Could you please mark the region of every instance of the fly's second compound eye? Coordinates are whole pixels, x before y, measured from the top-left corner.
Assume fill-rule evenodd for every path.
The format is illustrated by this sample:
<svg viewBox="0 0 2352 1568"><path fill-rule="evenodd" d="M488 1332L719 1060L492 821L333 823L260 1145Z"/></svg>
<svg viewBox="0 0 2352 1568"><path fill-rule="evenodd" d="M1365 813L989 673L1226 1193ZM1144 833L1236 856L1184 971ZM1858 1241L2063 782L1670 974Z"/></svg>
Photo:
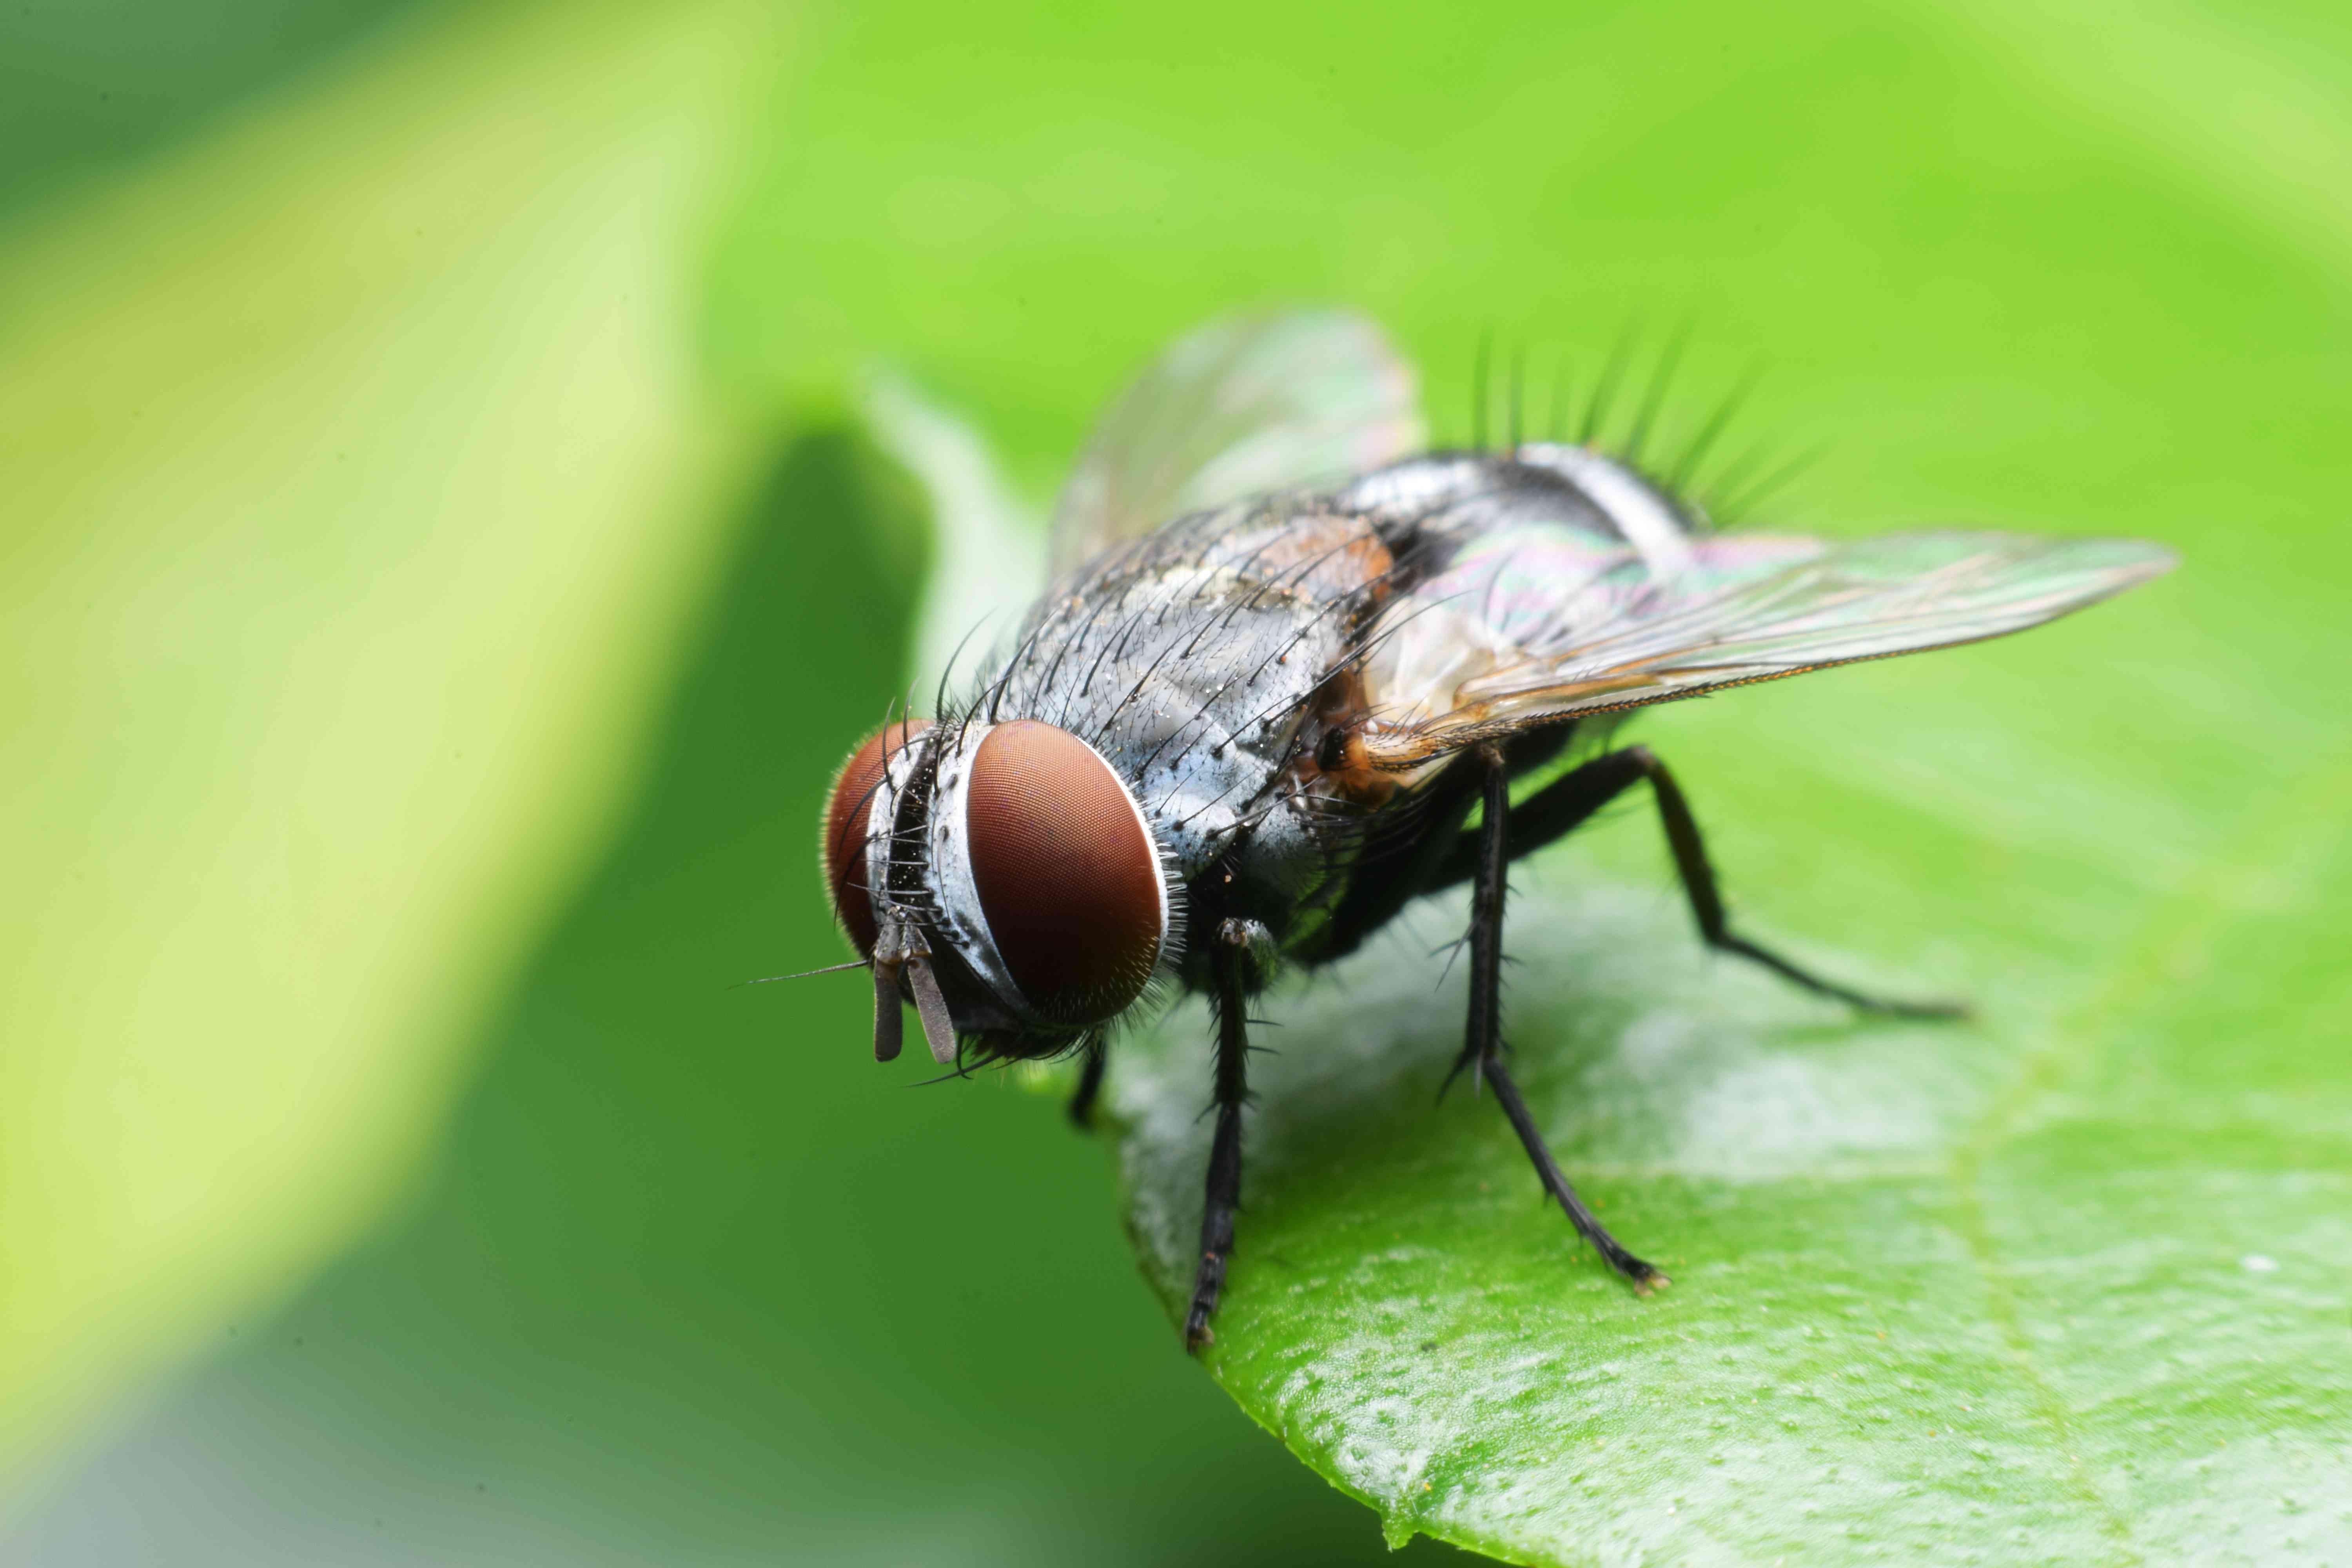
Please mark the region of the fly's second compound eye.
<svg viewBox="0 0 2352 1568"><path fill-rule="evenodd" d="M851 754L836 775L824 815L821 862L836 916L862 955L870 958L878 931L866 889L866 848L871 832L887 826L871 823L871 809L889 758L930 726L929 720L917 719L890 724L873 734Z"/></svg>
<svg viewBox="0 0 2352 1568"><path fill-rule="evenodd" d="M1044 722L1019 720L991 730L972 756L965 828L974 890L996 949L1030 1006L1056 1024L1083 1025L1107 1020L1135 1000L1150 978L1167 923L1167 893L1155 842L1125 784L1099 755L1074 735Z"/></svg>

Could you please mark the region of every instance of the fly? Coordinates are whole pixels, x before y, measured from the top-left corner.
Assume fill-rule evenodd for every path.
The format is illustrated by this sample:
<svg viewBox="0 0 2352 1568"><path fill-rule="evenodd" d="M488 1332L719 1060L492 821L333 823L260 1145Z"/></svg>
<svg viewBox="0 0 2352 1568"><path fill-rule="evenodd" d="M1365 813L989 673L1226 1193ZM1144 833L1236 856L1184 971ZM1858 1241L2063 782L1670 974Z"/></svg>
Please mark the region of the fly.
<svg viewBox="0 0 2352 1568"><path fill-rule="evenodd" d="M1558 760L1579 731L1606 732L1630 710L1843 664L1976 641L2039 625L2169 570L2172 554L2143 541L1932 531L1852 541L1710 531L1697 505L1596 442L1513 442L1503 451L1424 451L1412 374L1373 325L1349 313L1312 312L1216 323L1173 345L1103 417L1058 501L1051 542L1054 579L968 696L933 719L899 718L853 752L828 798L822 852L835 911L873 976L876 1058L895 1058L908 1001L938 1062L1078 1056L1073 1119L1088 1121L1114 1031L1176 991L1205 994L1214 1020L1212 1141L1195 1287L1181 1331L1189 1350L1210 1342L1241 1195L1250 1005L1280 967L1322 965L1350 952L1418 897L1469 883L1468 1006L1455 1075L1490 1090L1568 1220L1639 1291L1668 1282L1596 1219L1553 1159L1505 1063L1498 991L1508 864L1565 836L1620 795L1646 784L1701 938L1857 1009L1926 1017L1958 1010L1853 991L1747 940L1729 926L1698 826L1675 774L1644 745L1607 748L1513 800L1512 782Z"/></svg>

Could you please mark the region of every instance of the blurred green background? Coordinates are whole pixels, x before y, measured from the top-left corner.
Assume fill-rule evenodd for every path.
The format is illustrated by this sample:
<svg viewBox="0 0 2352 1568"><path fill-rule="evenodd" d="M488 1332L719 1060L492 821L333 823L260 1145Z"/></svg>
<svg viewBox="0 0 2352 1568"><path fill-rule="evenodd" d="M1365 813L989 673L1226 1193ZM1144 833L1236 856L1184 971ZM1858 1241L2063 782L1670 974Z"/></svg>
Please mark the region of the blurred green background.
<svg viewBox="0 0 2352 1568"><path fill-rule="evenodd" d="M0 1072L0 1446L11 1497L0 1556L35 1563L1334 1562L1386 1557L1372 1517L1301 1468L1182 1358L1129 1258L1105 1158L1041 1099L983 1084L911 1091L866 1059L858 986L730 987L837 955L811 870L814 816L831 767L898 689L927 544L923 500L859 429L855 386L879 362L971 417L1041 500L1100 402L1158 342L1237 302L1337 298L1379 315L1424 363L1440 432L1460 436L1478 333L1593 354L1630 319L1694 322L1691 384L1712 394L1759 354L1772 369L1750 428L1830 450L1777 516L1839 529L1931 519L2145 533L2187 544L2197 585L2129 623L2140 659L2226 626L2157 699L2247 734L2243 768L2168 778L2181 800L2242 801L2270 774L2266 744L2342 764L2340 700L2282 674L2341 657L2352 204L2352 24L2321 5L2189 8L1533 5L1464 16L1329 7L589 6L43 0L0 15L0 620L8 636L5 1059ZM1739 831L1805 845L1854 815L1863 782ZM1770 741L1771 704L1675 718L1720 757ZM1800 874L1772 908L1790 928L1854 923ZM2020 832L2062 876L2063 826ZM1934 887L1888 921L1933 929Z"/></svg>

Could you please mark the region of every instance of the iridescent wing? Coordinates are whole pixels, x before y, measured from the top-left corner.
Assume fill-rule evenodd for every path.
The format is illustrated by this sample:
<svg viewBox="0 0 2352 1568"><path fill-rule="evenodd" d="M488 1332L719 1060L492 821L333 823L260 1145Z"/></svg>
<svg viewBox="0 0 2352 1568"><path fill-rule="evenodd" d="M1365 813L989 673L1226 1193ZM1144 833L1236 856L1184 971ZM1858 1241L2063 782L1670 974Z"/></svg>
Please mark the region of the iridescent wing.
<svg viewBox="0 0 2352 1568"><path fill-rule="evenodd" d="M1372 717L1364 738L1373 765L1407 772L1446 752L1540 723L1637 707L1843 664L1970 642L2032 627L2169 570L2172 552L2144 541L1945 531L1900 534L1844 542L1759 535L1698 538L1670 571L1631 546L1584 530L1541 522L1489 528L1464 542L1447 566L1383 609L1364 673Z"/></svg>
<svg viewBox="0 0 2352 1568"><path fill-rule="evenodd" d="M1111 546L1144 535L1173 518L1265 491L1339 479L1385 464L1419 448L1423 438L1413 374L1373 322L1351 311L1322 310L1223 320L1194 331L1171 346L1105 414L1091 436L1056 503L1048 565L1056 577Z"/></svg>

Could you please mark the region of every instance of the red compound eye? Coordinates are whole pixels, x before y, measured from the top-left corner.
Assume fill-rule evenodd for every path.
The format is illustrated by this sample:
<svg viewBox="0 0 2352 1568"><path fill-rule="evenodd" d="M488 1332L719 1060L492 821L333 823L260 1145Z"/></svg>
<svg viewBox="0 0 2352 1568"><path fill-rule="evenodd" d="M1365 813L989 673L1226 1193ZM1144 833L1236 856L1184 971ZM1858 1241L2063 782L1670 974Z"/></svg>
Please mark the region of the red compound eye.
<svg viewBox="0 0 2352 1568"><path fill-rule="evenodd" d="M870 829L870 805L883 778L887 758L930 726L929 720L918 719L894 723L875 733L850 755L837 774L824 814L821 863L837 918L863 956L870 957L877 931L866 887L866 849Z"/></svg>
<svg viewBox="0 0 2352 1568"><path fill-rule="evenodd" d="M1041 1015L1058 1023L1082 1025L1106 1020L1135 1000L1148 982L1159 952L1167 916L1156 847L1120 779L1098 755L1073 735L1042 721L1018 721L991 730L974 753L965 827L975 890L996 949L1025 997Z"/></svg>

